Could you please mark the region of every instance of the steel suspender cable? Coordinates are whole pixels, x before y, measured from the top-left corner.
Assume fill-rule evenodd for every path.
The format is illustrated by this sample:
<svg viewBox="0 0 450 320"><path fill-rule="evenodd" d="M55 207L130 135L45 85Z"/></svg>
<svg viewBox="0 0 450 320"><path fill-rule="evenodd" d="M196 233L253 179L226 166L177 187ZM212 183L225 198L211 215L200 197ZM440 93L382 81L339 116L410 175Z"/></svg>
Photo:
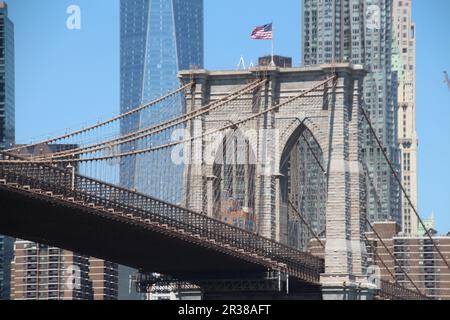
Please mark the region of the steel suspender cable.
<svg viewBox="0 0 450 320"><path fill-rule="evenodd" d="M144 149L135 151L126 152L115 155L98 157L81 159L60 160L52 161L50 160L34 161L0 160L0 163L51 163L55 164L60 163L76 163L94 161L102 161L110 159L127 157L135 155L139 155L157 151L159 150L168 148L194 141L226 130L236 128L237 126L258 118L266 114L277 110L286 105L307 95L335 78L334 76L323 81L298 95L289 98L284 102L267 109L247 118L215 130L210 131L203 134L180 141L178 141L159 146Z"/></svg>
<svg viewBox="0 0 450 320"><path fill-rule="evenodd" d="M391 171L399 185L401 189L403 194L407 200L410 206L413 210L418 219L418 220L424 229L428 238L432 241L434 247L441 258L446 265L450 271L450 265L435 242L430 232L423 221L413 203L411 199L405 189L400 178L391 161L385 149L378 136L366 111L362 105L360 106L363 115L368 124L371 131L389 166Z"/></svg>
<svg viewBox="0 0 450 320"><path fill-rule="evenodd" d="M398 264L401 270L412 284L416 291L422 296L426 296L420 290L415 283L411 278L401 266L396 259L392 254L379 235L375 230L368 220L366 220L369 225L380 241L388 252L390 256L394 259L395 263ZM325 248L324 244L310 226L304 218L295 207L289 199L289 204L294 210L311 233L323 248ZM370 241L365 234L364 237L367 243L372 247L373 251L376 256L380 261L386 270L394 280L396 284L400 285L397 280L395 276L387 266L383 259L379 255L375 250L375 249L370 243ZM324 171L324 176L327 173ZM316 157L316 161L318 161Z"/></svg>
<svg viewBox="0 0 450 320"><path fill-rule="evenodd" d="M222 99L213 102L202 108L167 121L152 127L148 128L132 133L124 135L114 139L89 146L61 152L38 158L38 160L63 158L68 157L73 157L79 155L91 153L113 147L140 140L167 130L182 124L188 121L201 116L218 108L238 98L242 95L260 86L266 82L265 80L254 82Z"/></svg>
<svg viewBox="0 0 450 320"><path fill-rule="evenodd" d="M308 140L305 136L303 132L301 135L305 141L315 160L318 164L322 172L325 176L327 176L327 172L314 151Z"/></svg>
<svg viewBox="0 0 450 320"><path fill-rule="evenodd" d="M325 248L325 244L322 242L320 238L315 232L310 225L299 211L294 205L291 200L287 200L289 204L299 217L303 223L316 240L317 240L322 247L323 248ZM302 132L301 136L304 140L306 142L307 146L311 153L312 153L313 157L317 163L325 177L327 173L316 154L315 153L311 145L305 136ZM300 119L295 119L301 123L299 124L303 124L303 123Z"/></svg>
<svg viewBox="0 0 450 320"><path fill-rule="evenodd" d="M323 249L324 247L325 249L325 245L314 231L310 225L303 216L297 209L289 199L288 202L288 203L300 218L304 224L305 224L309 231L319 243Z"/></svg>
<svg viewBox="0 0 450 320"><path fill-rule="evenodd" d="M105 121L89 127L84 129L79 130L59 136L54 138L24 146L13 148L5 151L12 152L24 149L28 147L31 147L43 144L47 144L79 135L83 133L91 131L117 121L124 118L139 112L156 104L167 99L168 98L175 95L189 87L193 85L193 81L171 92L166 95L146 104L144 104L136 108L117 116Z"/></svg>
<svg viewBox="0 0 450 320"><path fill-rule="evenodd" d="M388 252L391 257L393 257L394 261L401 269L401 270L416 289L418 287L417 286L406 272L398 262L387 247L382 239L379 235L375 230L373 226L370 222L366 216L366 224L368 224L370 228L374 233ZM372 179L370 178L368 169L367 164L363 163L364 168L369 181L377 199L377 203L380 210L382 208L381 203L379 195L377 190L374 184ZM384 262L378 254L377 255L377 256L380 260L384 266L386 266ZM420 296L427 296L422 293L421 293L419 289ZM371 245L369 240L368 240L366 236L365 235L366 240L370 243L368 244ZM388 272L392 275L391 271L389 269ZM396 283L398 283L396 279L395 277Z"/></svg>
<svg viewBox="0 0 450 320"><path fill-rule="evenodd" d="M366 219L366 221L369 226L372 230L385 249L394 261L395 263L400 269L419 294L426 297L427 296L423 294L409 275L404 269L398 261L396 257L394 256L385 243L379 234L375 229L368 219Z"/></svg>
<svg viewBox="0 0 450 320"><path fill-rule="evenodd" d="M368 219L366 217L366 223L368 224L389 254L394 260L397 265L401 268L401 270L405 275L411 283L417 292L422 296L426 296L420 290L415 283L402 267L398 262L394 255L392 254L382 239L376 231ZM392 276L396 283L398 283L395 277L381 258L374 250L374 252L380 260L385 268L387 269L388 273ZM315 159L322 170L324 175L326 176L327 174L319 160L315 155L314 158ZM308 228L310 228L308 224L304 220L290 200L289 203L292 207L306 224ZM316 238L323 247L324 247L323 243L321 241L314 232L310 229L310 231ZM309 143L308 142L308 149L309 147L312 153L312 149ZM363 236L366 238L367 242L369 242L366 235Z"/></svg>
<svg viewBox="0 0 450 320"><path fill-rule="evenodd" d="M397 280L395 276L387 266L383 259L381 257L375 249L375 247L369 242L371 242L365 234L364 237L366 241L372 249L374 254L382 264L386 270L393 279L396 284L400 285Z"/></svg>

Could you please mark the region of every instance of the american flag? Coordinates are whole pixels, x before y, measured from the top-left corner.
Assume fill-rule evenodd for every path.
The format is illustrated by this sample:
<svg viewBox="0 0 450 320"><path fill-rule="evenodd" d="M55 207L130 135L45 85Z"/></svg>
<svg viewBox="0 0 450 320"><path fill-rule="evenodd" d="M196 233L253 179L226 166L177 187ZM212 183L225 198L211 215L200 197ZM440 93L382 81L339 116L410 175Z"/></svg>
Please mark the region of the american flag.
<svg viewBox="0 0 450 320"><path fill-rule="evenodd" d="M272 23L261 26L255 27L251 35L251 38L255 40L272 40L273 35L272 24Z"/></svg>

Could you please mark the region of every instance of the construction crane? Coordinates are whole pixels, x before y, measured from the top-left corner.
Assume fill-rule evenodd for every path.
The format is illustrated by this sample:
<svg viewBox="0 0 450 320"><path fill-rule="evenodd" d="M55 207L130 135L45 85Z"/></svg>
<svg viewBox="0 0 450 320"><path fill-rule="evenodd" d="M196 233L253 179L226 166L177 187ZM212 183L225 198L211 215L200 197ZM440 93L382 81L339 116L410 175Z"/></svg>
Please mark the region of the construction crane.
<svg viewBox="0 0 450 320"><path fill-rule="evenodd" d="M448 74L447 71L444 71L445 78L444 83L446 83L448 87L448 88L450 92L450 79Z"/></svg>

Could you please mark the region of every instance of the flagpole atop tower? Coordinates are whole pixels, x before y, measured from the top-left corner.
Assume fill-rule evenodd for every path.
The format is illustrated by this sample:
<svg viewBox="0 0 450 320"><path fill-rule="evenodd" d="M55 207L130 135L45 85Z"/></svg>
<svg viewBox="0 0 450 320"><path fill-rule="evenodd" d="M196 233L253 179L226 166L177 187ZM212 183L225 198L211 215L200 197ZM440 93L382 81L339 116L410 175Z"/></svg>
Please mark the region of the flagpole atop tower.
<svg viewBox="0 0 450 320"><path fill-rule="evenodd" d="M272 36L271 47L272 45L271 52L271 66L273 67L275 66L274 57L274 34L275 36L274 30L273 21L271 22L272 26Z"/></svg>
<svg viewBox="0 0 450 320"><path fill-rule="evenodd" d="M274 41L273 22L270 23L265 25L255 27L252 32L251 37L251 39L256 40L271 40L271 61L270 65L275 67L274 54Z"/></svg>

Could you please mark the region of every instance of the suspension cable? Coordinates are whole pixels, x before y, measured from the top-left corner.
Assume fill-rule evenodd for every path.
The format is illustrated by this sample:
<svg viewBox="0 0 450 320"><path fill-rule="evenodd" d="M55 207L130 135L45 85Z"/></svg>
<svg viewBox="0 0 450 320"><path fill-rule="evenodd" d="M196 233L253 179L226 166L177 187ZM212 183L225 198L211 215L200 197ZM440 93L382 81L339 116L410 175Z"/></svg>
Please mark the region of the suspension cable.
<svg viewBox="0 0 450 320"><path fill-rule="evenodd" d="M382 208L381 199L377 190L372 179L370 178L370 174L369 169L366 163L364 162L362 162L363 167L366 175L368 178L367 180L369 181L371 187L375 194L378 207L378 208L381 212Z"/></svg>
<svg viewBox="0 0 450 320"><path fill-rule="evenodd" d="M159 98L146 104L144 104L136 108L117 116L105 121L80 130L65 134L58 137L52 138L45 141L40 142L31 144L24 146L17 147L7 150L8 152L12 152L30 147L36 146L44 144L48 144L82 134L115 122L129 116L139 112L152 106L173 96L181 92L187 88L192 86L195 83L191 82L183 86L182 86L166 95Z"/></svg>
<svg viewBox="0 0 450 320"><path fill-rule="evenodd" d="M292 202L291 200L288 200L288 203L300 218L304 225L306 225L306 226L309 231L322 247L323 248L325 248L325 245L320 238L315 232L310 225ZM311 145L308 140L305 136L303 132L302 132L301 136L304 140L306 143L308 148L312 154L315 161L316 161L325 177L327 176L327 173L320 161L318 157L315 153ZM300 120L301 119L296 118L296 121L299 121L301 125L305 122Z"/></svg>
<svg viewBox="0 0 450 320"><path fill-rule="evenodd" d="M305 141L315 160L319 166L322 172L326 177L328 174L318 157L310 144L310 142L306 138L303 132L301 135Z"/></svg>
<svg viewBox="0 0 450 320"><path fill-rule="evenodd" d="M418 293L422 296L426 296L421 291L409 275L404 269L392 252L390 250L374 227L366 217L366 222L381 243L382 245L394 261L394 262L400 269L402 273L406 276L409 281L413 286Z"/></svg>
<svg viewBox="0 0 450 320"><path fill-rule="evenodd" d="M421 296L425 296L426 297L420 290L415 283L408 274L402 267L398 262L394 255L391 253L387 246L379 235L376 231L373 226L370 222L366 216L366 222L371 228L386 250L389 254L394 260L395 263L399 266L401 270L408 279L412 284L415 289ZM391 271L387 266L383 259L379 255L376 251L374 247L370 242L370 241L364 233L364 237L367 243L371 246L373 251L376 256L393 279L394 279L395 283L400 285L397 280L393 273ZM295 210L295 208L291 202L290 201L291 207L292 205ZM326 176L326 172L323 172L325 176ZM324 247L323 243L320 244ZM313 235L315 236L314 232Z"/></svg>
<svg viewBox="0 0 450 320"><path fill-rule="evenodd" d="M103 142L89 146L60 152L37 158L37 160L66 158L70 156L73 157L80 155L91 153L121 145L143 139L160 133L182 124L192 119L197 118L217 109L238 98L242 95L264 84L268 80L264 79L265 80L258 80L234 92L219 100L213 102L202 108L161 123L155 126L121 136L105 142Z"/></svg>
<svg viewBox="0 0 450 320"><path fill-rule="evenodd" d="M366 215L366 222L370 227L370 228L374 233L383 245L384 247L388 252L391 257L393 257L394 261L401 269L403 273L413 285L414 287L418 287L412 281L410 277L395 258L387 247L386 245L379 235L375 230L373 226L370 222ZM362 162L366 175L371 186L373 191L374 191L378 207L381 211L382 208L381 199L376 188L372 179L370 178L369 171L367 164L364 162ZM373 246L370 242L366 235L364 235L367 241L374 251L375 253L375 249ZM382 264L386 267L385 263L384 262L378 254L376 254L377 256L380 260ZM403 286L397 282L397 280L394 276L395 282L401 286ZM389 274L392 276L392 272L388 269ZM420 294L426 297L426 295L425 295L419 291Z"/></svg>
<svg viewBox="0 0 450 320"><path fill-rule="evenodd" d="M401 286L401 284L399 284L397 279L390 269L387 266L385 262L378 253L376 249L368 238L366 234L364 234L364 237L366 241L372 249L373 251L373 253L382 264L383 266L389 274L393 279L395 283Z"/></svg>
<svg viewBox="0 0 450 320"><path fill-rule="evenodd" d="M297 209L294 205L291 200L288 200L289 205L291 206L294 211L300 218L303 223L307 227L309 231L319 243L323 249L324 247L325 249L325 245L322 241L314 231L310 225L303 216Z"/></svg>
<svg viewBox="0 0 450 320"><path fill-rule="evenodd" d="M289 199L289 204L294 210L311 233L323 248L325 248L325 244L323 243L304 218ZM364 237L366 241L371 247L375 256L379 259L383 266L396 283L400 285L397 280L395 276L378 253L370 242L365 233ZM368 220L366 219L367 223L370 225L374 232L382 243L385 248L394 259L395 262L396 259L391 253L385 244ZM423 295L416 285L409 276L400 265L399 265L405 275L408 278L420 295ZM319 165L320 163L317 158L315 158ZM323 174L326 176L325 170L323 170Z"/></svg>
<svg viewBox="0 0 450 320"><path fill-rule="evenodd" d="M312 147L310 143L307 139L304 134L302 131L301 136L305 141L307 145L308 148L312 154L315 160L318 164L322 172L326 177L327 173L327 172L316 154ZM300 126L304 125L304 123L311 117L307 117L306 119L300 120L299 118L295 118L295 121L298 121L300 124ZM282 163L280 167L282 167L285 165L289 158L286 158L284 162ZM316 143L318 143L315 137L312 134L312 137Z"/></svg>
<svg viewBox="0 0 450 320"><path fill-rule="evenodd" d="M421 296L425 296L424 295L420 290L415 283L410 277L398 262L394 255L392 254L382 239L376 231L366 216L366 223L370 226L374 233L383 245L389 254L394 260L396 264L398 264L401 269L401 270L412 284L413 286L418 292ZM398 284L398 282L396 278L387 266L384 261L378 254L375 250L373 250L375 255L379 258L381 262L388 272L392 277L397 284ZM323 167L321 163L317 157L313 157L322 169L323 169ZM371 245L372 249L374 249L366 235L364 233L364 236L367 242ZM313 234L316 238L321 244L324 247L323 243L319 240L315 233L313 231ZM298 212L291 202L290 200L289 203L293 208L299 214ZM326 178L328 173L324 170L322 170ZM308 147L312 149L310 145L308 143ZM307 227L309 228L309 226L307 223Z"/></svg>
<svg viewBox="0 0 450 320"><path fill-rule="evenodd" d="M51 161L43 161L45 160L35 161L0 160L0 163L73 163L109 160L111 159L120 158L149 153L176 146L181 144L185 144L229 129L235 128L240 125L277 110L286 105L294 101L304 97L335 78L335 76L332 76L300 94L287 99L286 101L244 119L218 129L212 130L203 134L183 140L170 143L159 146L134 151L126 152L115 155L97 157L81 159L71 159Z"/></svg>
<svg viewBox="0 0 450 320"><path fill-rule="evenodd" d="M430 232L423 221L413 203L410 197L406 191L401 180L390 159L372 124L372 123L363 105L360 105L361 110L364 117L367 122L372 133L377 143L383 154L385 159L389 166L391 171L399 185L401 189L403 194L407 200L410 206L413 210L418 219L418 220L424 229L428 238L431 240L435 249L450 271L450 264L446 259L437 245Z"/></svg>

